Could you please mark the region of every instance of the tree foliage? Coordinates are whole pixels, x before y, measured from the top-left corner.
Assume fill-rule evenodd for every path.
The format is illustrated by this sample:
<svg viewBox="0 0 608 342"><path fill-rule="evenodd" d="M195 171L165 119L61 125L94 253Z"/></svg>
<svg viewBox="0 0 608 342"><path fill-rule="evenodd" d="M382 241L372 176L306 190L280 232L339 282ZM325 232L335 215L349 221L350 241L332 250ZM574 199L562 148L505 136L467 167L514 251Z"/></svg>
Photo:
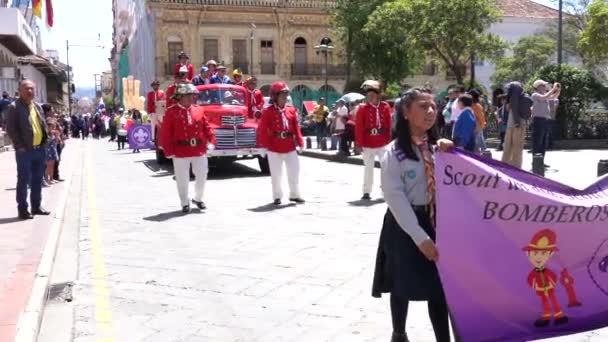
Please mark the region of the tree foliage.
<svg viewBox="0 0 608 342"><path fill-rule="evenodd" d="M379 32L381 36L407 37L411 46L418 51L435 60L439 61L454 74L458 83L463 83L465 68L473 55L478 60L499 58L507 44L499 37L487 32L488 27L499 19L500 14L493 2L485 0L394 0L379 6L372 14L363 30Z"/></svg>
<svg viewBox="0 0 608 342"><path fill-rule="evenodd" d="M586 26L582 31L578 45L581 50L586 54L589 61L594 64L605 62L608 58L608 1L604 0L594 0L588 7L588 17L589 19Z"/></svg>
<svg viewBox="0 0 608 342"><path fill-rule="evenodd" d="M412 74L416 67L420 62L420 57L415 54L416 50L412 48L407 37L394 34L383 35L372 29L366 29L370 15L387 0L338 0L333 17L333 23L345 46L347 61L349 65L353 62L361 73L381 80L386 84L398 81Z"/></svg>
<svg viewBox="0 0 608 342"><path fill-rule="evenodd" d="M562 65L561 67L556 65L550 65L542 68L534 75L529 79L526 88L531 90L533 81L539 78L550 83L559 82L562 86L558 110L556 118L559 124L562 137L571 138L569 132L573 125L577 124L579 119L585 112L591 102L600 100L606 96L607 89L587 70L581 69L571 65Z"/></svg>
<svg viewBox="0 0 608 342"><path fill-rule="evenodd" d="M528 81L535 73L543 67L549 64L554 57L556 52L556 43L545 36L527 36L521 38L516 44L513 49L513 55L509 57L503 57L497 61L495 73L491 77L493 88L498 88L503 86L510 81L518 81L524 83Z"/></svg>

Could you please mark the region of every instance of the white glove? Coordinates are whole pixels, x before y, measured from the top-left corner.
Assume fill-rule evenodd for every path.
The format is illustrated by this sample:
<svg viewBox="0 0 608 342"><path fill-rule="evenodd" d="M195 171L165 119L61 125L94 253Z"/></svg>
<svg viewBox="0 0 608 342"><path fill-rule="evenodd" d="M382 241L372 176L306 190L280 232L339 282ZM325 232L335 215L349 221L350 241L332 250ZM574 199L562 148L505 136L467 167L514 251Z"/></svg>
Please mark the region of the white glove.
<svg viewBox="0 0 608 342"><path fill-rule="evenodd" d="M299 146L296 147L296 152L299 154L301 154L302 150L303 149Z"/></svg>
<svg viewBox="0 0 608 342"><path fill-rule="evenodd" d="M207 145L207 149L210 151L213 151L215 149L215 145L210 143L210 144Z"/></svg>
<svg viewBox="0 0 608 342"><path fill-rule="evenodd" d="M166 159L173 159L174 157L174 155L170 155L172 156L165 156Z"/></svg>
<svg viewBox="0 0 608 342"><path fill-rule="evenodd" d="M266 149L262 149L260 153L260 157L265 158L267 154L267 153Z"/></svg>

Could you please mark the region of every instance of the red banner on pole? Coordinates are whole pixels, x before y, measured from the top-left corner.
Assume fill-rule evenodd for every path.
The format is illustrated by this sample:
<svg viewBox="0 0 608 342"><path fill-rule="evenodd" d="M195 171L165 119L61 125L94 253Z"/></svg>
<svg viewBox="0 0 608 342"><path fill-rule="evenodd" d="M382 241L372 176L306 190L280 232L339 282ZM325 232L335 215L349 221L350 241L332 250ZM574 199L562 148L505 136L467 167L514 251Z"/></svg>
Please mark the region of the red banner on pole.
<svg viewBox="0 0 608 342"><path fill-rule="evenodd" d="M53 11L52 0L46 0L46 20L48 28L53 26L53 18L54 14Z"/></svg>

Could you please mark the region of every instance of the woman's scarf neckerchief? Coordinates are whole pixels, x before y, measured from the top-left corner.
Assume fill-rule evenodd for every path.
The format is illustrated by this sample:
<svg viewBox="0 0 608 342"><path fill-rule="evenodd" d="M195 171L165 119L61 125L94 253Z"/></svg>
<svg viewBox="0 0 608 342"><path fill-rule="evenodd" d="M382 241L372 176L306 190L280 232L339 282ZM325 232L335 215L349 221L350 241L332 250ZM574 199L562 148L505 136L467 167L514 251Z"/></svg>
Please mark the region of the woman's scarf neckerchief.
<svg viewBox="0 0 608 342"><path fill-rule="evenodd" d="M419 149L423 157L425 169L425 173L427 180L427 204L429 207L429 214L431 223L435 228L435 190L434 163L430 149L428 139L426 135L422 137L412 137L412 140Z"/></svg>
<svg viewBox="0 0 608 342"><path fill-rule="evenodd" d="M289 129L289 123L286 115L285 108L281 109L278 105L275 104L275 107L279 112L280 113L284 129L287 130Z"/></svg>
<svg viewBox="0 0 608 342"><path fill-rule="evenodd" d="M377 105L372 104L374 103L368 102L370 106L371 106L375 109L376 115L376 127L378 128L382 128L381 122L380 115L379 107L380 103Z"/></svg>

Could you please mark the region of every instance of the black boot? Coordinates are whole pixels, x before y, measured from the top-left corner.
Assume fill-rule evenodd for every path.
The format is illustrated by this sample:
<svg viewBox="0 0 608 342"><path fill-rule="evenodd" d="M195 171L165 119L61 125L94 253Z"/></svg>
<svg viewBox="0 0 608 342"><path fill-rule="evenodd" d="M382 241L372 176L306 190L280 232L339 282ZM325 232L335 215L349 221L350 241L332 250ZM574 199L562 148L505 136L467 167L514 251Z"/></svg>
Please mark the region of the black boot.
<svg viewBox="0 0 608 342"><path fill-rule="evenodd" d="M371 200L371 197L369 193L365 193L362 197L361 200Z"/></svg>
<svg viewBox="0 0 608 342"><path fill-rule="evenodd" d="M189 213L190 211L190 206L188 205L186 205L182 207L182 212L185 213Z"/></svg>
<svg viewBox="0 0 608 342"><path fill-rule="evenodd" d="M301 198L290 198L291 203L292 202L295 202L297 204L304 204L305 202L305 200Z"/></svg>
<svg viewBox="0 0 608 342"><path fill-rule="evenodd" d="M275 199L273 203L273 204L279 206L277 205L281 205L281 199Z"/></svg>
<svg viewBox="0 0 608 342"><path fill-rule="evenodd" d="M202 210L206 209L206 206L204 202L202 201L200 201L200 202L193 199L192 198L192 203L196 205L196 207L200 210Z"/></svg>

